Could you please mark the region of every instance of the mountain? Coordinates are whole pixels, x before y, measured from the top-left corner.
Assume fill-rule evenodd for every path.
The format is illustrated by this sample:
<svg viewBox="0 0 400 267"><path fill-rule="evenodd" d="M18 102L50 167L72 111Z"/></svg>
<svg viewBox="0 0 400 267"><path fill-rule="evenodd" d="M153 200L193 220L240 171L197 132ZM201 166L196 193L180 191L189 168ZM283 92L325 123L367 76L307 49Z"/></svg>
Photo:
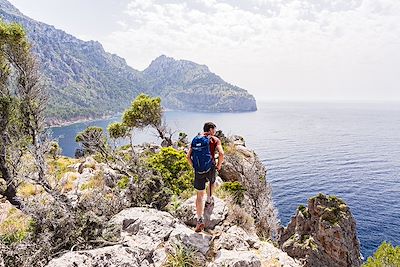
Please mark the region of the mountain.
<svg viewBox="0 0 400 267"><path fill-rule="evenodd" d="M196 111L224 112L245 111L252 111L256 110L256 103L254 97L248 94L248 92L236 86L234 86L224 81L218 76L210 71L207 66L197 64L193 62L185 60L177 60L163 55L153 60L148 68L143 71L144 76L151 94L160 95L166 103L167 107L173 109Z"/></svg>
<svg viewBox="0 0 400 267"><path fill-rule="evenodd" d="M153 96L161 96L163 104L166 108L184 110L212 112L229 112L252 111L257 110L255 98L245 90L225 82L218 76L210 71L207 66L184 60L176 60L165 56L161 56L154 60L147 69L141 72L127 65L124 59L114 54L107 53L99 42L93 41L83 41L52 26L32 19L26 16L6 0L0 0L0 18L7 22L16 22L23 25L33 46L33 50L39 60L49 92L48 120L52 123L81 119L94 118L110 115L123 111L139 93L143 92Z"/></svg>

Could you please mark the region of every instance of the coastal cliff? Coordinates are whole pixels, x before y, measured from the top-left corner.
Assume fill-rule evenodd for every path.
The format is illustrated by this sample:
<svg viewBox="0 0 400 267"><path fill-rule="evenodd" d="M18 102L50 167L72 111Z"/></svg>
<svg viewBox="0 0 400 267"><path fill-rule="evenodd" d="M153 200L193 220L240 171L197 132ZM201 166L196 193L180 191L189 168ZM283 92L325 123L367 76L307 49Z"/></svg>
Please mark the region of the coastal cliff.
<svg viewBox="0 0 400 267"><path fill-rule="evenodd" d="M226 152L226 160L221 171L214 209L207 219L207 231L200 233L194 233L195 217L195 197L181 195L178 199L172 199L167 206L168 201L161 185L153 177L150 187L140 191L141 197L159 207L165 207L161 210L145 205L141 207L128 207L122 203L134 197L134 189L127 185L128 181L124 175L89 156L79 159L61 158L56 162L63 162L62 172L57 172L62 190L72 207L88 206L86 226L70 252L61 251L61 255L49 258L48 267L79 266L176 266L171 264L175 261L186 261L194 266L316 266L360 266L359 247L355 229L355 222L348 207L337 198L320 195L310 199L308 208L300 207L287 228L280 228L276 209L273 203L270 185L266 178L266 169L254 152L246 147L244 139L240 136L226 137L219 133ZM112 198L112 206L96 199L93 203L92 195L99 190L110 197L114 195L115 188L121 188L119 199ZM135 153L145 155L159 155L164 149L156 145L135 146ZM13 215L7 213L0 217L0 237L3 224L12 216L18 215L20 225L24 225L24 215L14 210ZM25 185L25 189L21 190L20 197L28 198L41 193L40 189ZM97 241L90 246L83 246L78 242L84 242L88 230L97 232ZM11 252L4 249L0 262L9 263ZM8 204L2 204L5 211L14 209ZM121 210L105 221L104 213L112 214ZM231 190L238 185L243 186L243 190ZM49 166L60 166L53 163ZM124 153L130 153L128 148Z"/></svg>

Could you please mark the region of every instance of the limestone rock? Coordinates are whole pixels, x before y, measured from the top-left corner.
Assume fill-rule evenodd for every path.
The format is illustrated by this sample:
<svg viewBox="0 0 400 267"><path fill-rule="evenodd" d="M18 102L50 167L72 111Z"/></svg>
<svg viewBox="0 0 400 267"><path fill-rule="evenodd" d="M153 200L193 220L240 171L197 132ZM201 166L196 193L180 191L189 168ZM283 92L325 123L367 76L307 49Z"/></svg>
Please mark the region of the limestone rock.
<svg viewBox="0 0 400 267"><path fill-rule="evenodd" d="M255 152L245 147L245 143L242 137L238 136L234 136L225 140L226 144L225 159L219 174L223 181L228 182L240 182L245 188L242 204L244 208L254 219L258 233L264 236L273 238L277 235L279 227L279 222L278 213L273 202L272 195L272 189L271 185L266 178L267 173L266 168Z"/></svg>
<svg viewBox="0 0 400 267"><path fill-rule="evenodd" d="M202 254L202 256L206 257L208 252L210 248L211 236L200 233L196 233L192 230L181 224L177 224L172 232L171 231L169 242L173 244L184 244L185 246L194 248Z"/></svg>
<svg viewBox="0 0 400 267"><path fill-rule="evenodd" d="M261 262L260 260L254 252L248 251L238 251L226 250L224 249L219 251L215 260L214 263L213 263L208 266L213 267L222 267L226 266L235 267L261 267Z"/></svg>
<svg viewBox="0 0 400 267"><path fill-rule="evenodd" d="M260 241L258 237L255 233L248 233L243 229L235 225L231 227L227 230L228 235L229 234L232 234L237 236L243 239L250 247L255 248L259 248L260 244Z"/></svg>
<svg viewBox="0 0 400 267"><path fill-rule="evenodd" d="M48 267L82 267L97 266L101 267L112 266L137 267L145 265L146 261L146 257L151 252L143 253L146 252L137 247L128 247L120 245L116 245L108 247L90 250L74 252L69 252L60 257L49 262Z"/></svg>
<svg viewBox="0 0 400 267"><path fill-rule="evenodd" d="M110 233L121 234L121 238L125 238L134 236L144 236L149 237L156 243L166 240L173 230L174 226L176 220L169 213L147 208L130 208L122 211L113 217L108 224L104 234L109 235Z"/></svg>
<svg viewBox="0 0 400 267"><path fill-rule="evenodd" d="M222 233L217 242L217 247L216 245L217 250L225 249L227 250L244 251L248 251L250 247L248 243L241 237L235 234L231 233Z"/></svg>
<svg viewBox="0 0 400 267"><path fill-rule="evenodd" d="M283 229L279 243L283 250L291 256L302 260L306 266L330 266L334 267L353 266L361 266L360 247L356 232L356 223L348 207L343 201L336 197L320 194L308 200L308 208L300 206L296 214L292 219L287 228Z"/></svg>
<svg viewBox="0 0 400 267"><path fill-rule="evenodd" d="M225 202L218 198L214 196L214 207L209 217L207 217L208 212L205 212L206 228L213 229L224 221L228 213L228 208ZM187 200L180 206L176 212L176 217L186 224L194 227L196 224L196 205L195 207L196 195ZM205 201L206 197L202 200Z"/></svg>
<svg viewBox="0 0 400 267"><path fill-rule="evenodd" d="M204 266L258 266L273 266L298 267L288 255L268 243L261 243L255 235L246 233L241 227L233 226L226 231L212 235L204 233L196 233L190 228L180 222L168 213L153 209L136 207L123 210L112 218L104 231L104 236L108 240L114 238L117 244L106 247L89 250L69 252L49 262L48 267L86 267L97 266L130 267L143 266L161 267L166 261L169 254L173 253L177 245L193 250L195 254L193 256L199 259Z"/></svg>
<svg viewBox="0 0 400 267"><path fill-rule="evenodd" d="M259 255L262 257L264 266L268 266L287 267L298 267L302 266L301 264L288 255L288 254L277 248L272 244L267 242L263 242L260 247L258 251L259 251Z"/></svg>

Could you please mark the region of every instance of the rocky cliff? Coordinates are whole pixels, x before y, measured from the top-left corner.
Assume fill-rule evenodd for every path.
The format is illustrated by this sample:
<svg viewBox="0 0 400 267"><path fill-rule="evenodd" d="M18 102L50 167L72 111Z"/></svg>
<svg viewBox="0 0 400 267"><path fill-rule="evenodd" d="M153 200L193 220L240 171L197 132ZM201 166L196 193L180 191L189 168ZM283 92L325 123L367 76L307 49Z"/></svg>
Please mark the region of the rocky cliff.
<svg viewBox="0 0 400 267"><path fill-rule="evenodd" d="M161 96L165 107L174 109L218 112L223 111L256 111L256 103L254 97L245 90L229 84L216 75L210 72L206 66L183 60L176 60L163 56L158 58L143 72L138 71L127 65L124 59L114 54L106 53L99 42L91 41L85 42L50 25L36 21L24 15L6 0L0 0L0 18L8 22L16 22L23 25L33 46L33 50L37 55L44 74L49 91L48 119L53 122L67 120L75 120L87 118L97 118L117 113L123 111L138 94L143 92L153 96Z"/></svg>
<svg viewBox="0 0 400 267"><path fill-rule="evenodd" d="M301 259L305 266L350 267L361 266L361 258L359 241L357 237L355 220L345 202L333 196L327 196L321 194L308 200L308 207L300 206L288 226L282 230L279 243L282 249L291 256L297 259Z"/></svg>

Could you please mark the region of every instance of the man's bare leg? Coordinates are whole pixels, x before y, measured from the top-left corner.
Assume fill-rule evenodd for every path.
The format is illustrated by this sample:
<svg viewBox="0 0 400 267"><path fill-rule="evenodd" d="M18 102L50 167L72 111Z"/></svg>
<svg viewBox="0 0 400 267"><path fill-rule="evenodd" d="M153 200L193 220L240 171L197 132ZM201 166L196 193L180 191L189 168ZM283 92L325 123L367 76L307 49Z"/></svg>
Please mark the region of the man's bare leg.
<svg viewBox="0 0 400 267"><path fill-rule="evenodd" d="M196 204L197 226L196 224L196 227L195 232L200 232L204 229L205 225L203 215L203 211L204 209L203 204L203 200L204 190L202 191L197 191Z"/></svg>
<svg viewBox="0 0 400 267"><path fill-rule="evenodd" d="M204 210L203 204L203 200L204 190L202 191L197 191L196 204L196 211L197 217L198 219L202 217L203 215L203 208Z"/></svg>
<svg viewBox="0 0 400 267"><path fill-rule="evenodd" d="M207 199L208 203L210 201L210 197L214 194L214 191L216 186L215 182L211 184L209 183L207 187ZM211 193L210 190L210 185L211 187Z"/></svg>

